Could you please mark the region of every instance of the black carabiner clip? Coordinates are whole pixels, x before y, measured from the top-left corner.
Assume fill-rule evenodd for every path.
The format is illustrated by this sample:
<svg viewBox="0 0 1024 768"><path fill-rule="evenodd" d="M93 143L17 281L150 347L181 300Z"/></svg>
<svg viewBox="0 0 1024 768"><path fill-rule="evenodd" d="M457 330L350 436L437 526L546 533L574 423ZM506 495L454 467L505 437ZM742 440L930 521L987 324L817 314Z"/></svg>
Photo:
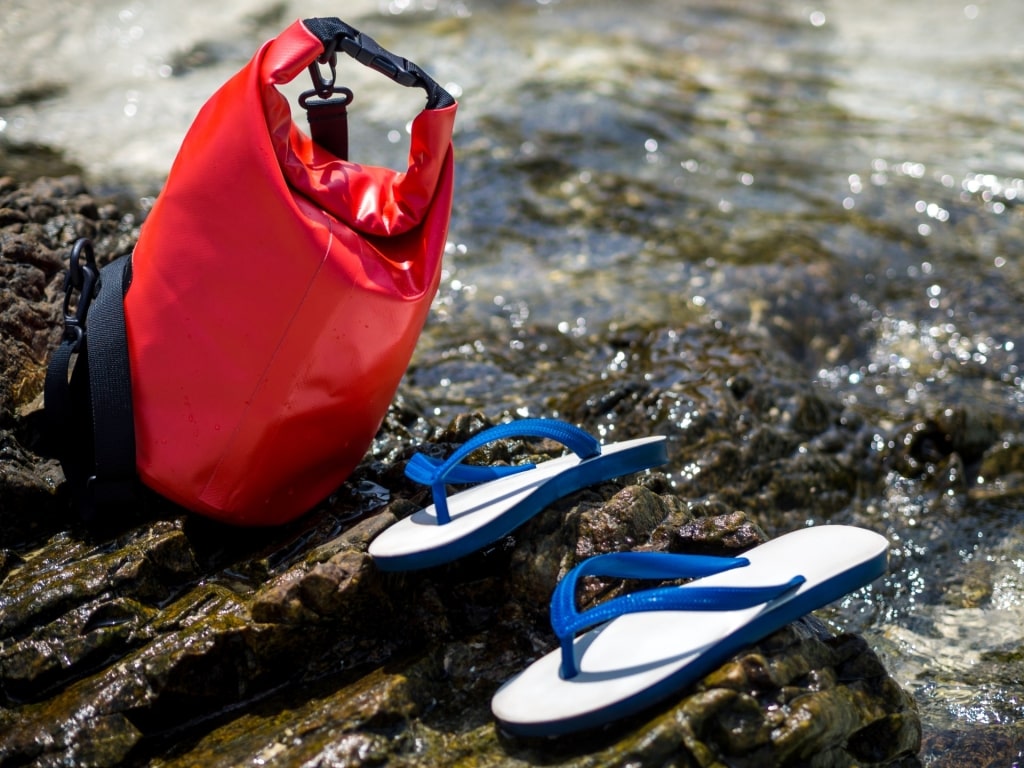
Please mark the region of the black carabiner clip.
<svg viewBox="0 0 1024 768"><path fill-rule="evenodd" d="M337 41L332 39L325 46L324 52L308 67L316 94L322 99L329 99L335 91L337 56L336 51ZM320 68L321 65L327 65L330 70L330 79L325 79Z"/></svg>
<svg viewBox="0 0 1024 768"><path fill-rule="evenodd" d="M72 343L72 350L77 352L85 335L87 315L91 304L100 289L100 276L91 242L86 238L81 238L75 242L69 260L69 265L64 284L65 294L63 306L64 320L64 339ZM72 296L76 289L79 293L73 315L71 311ZM84 253L85 263L81 262Z"/></svg>

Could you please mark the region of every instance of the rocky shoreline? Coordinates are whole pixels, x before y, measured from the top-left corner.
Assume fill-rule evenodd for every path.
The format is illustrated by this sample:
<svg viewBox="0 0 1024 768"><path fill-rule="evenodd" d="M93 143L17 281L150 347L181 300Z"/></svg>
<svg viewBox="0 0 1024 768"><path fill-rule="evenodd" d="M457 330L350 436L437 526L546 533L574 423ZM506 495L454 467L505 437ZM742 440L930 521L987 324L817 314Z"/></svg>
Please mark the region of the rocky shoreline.
<svg viewBox="0 0 1024 768"><path fill-rule="evenodd" d="M743 653L665 706L582 739L537 743L515 739L494 728L487 702L497 686L554 644L546 619L549 591L570 566L590 554L626 549L734 554L769 538L766 531L802 523L806 506L825 516L848 505L869 470L864 425L810 386L765 386L768 377L734 354L727 365L737 369L707 391L691 434L674 436L676 456L699 458L704 471L683 488L654 472L579 492L546 510L505 543L451 565L410 576L377 572L365 549L376 532L421 505L425 492L402 477L403 461L427 438L445 452L491 422L481 414L467 413L444 425L432 425L414 391L402 389L365 463L336 494L295 523L272 530L230 530L153 499L133 518L86 525L70 514L59 465L45 458L40 441L40 394L47 353L60 334L62 260L75 237L92 237L102 261L132 248L139 215L94 199L78 178L68 177L23 184L0 178L0 337L0 537L0 766L458 765L917 766L922 729L913 699L895 682L861 636L835 633L823 620L807 616ZM563 416L590 428L614 412L620 432L645 434L653 389L599 393L595 381L562 403ZM491 462L558 455L557 445L510 440L486 451ZM594 581L585 602L623 591L619 582ZM995 435L973 423L956 434L988 446ZM618 345L658 345L653 337L615 340Z"/></svg>

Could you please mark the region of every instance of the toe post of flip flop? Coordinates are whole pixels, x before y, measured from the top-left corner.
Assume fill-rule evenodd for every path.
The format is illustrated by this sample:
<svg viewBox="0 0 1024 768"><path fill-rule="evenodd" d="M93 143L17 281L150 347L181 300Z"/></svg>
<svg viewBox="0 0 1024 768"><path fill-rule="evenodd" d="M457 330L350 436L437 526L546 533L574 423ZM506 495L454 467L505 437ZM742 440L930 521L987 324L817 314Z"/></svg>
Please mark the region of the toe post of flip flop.
<svg viewBox="0 0 1024 768"><path fill-rule="evenodd" d="M887 570L888 539L876 533L855 526L825 525L793 531L761 545L736 558L629 552L594 556L575 566L557 586L551 601L551 621L560 646L533 663L495 692L491 710L502 728L516 737L551 737L600 727L651 708L695 683L740 651L804 615L874 581ZM694 579L681 586L662 587L619 596L580 613L575 605L578 579L590 575L651 579Z"/></svg>
<svg viewBox="0 0 1024 768"><path fill-rule="evenodd" d="M524 419L495 426L472 437L443 462L418 453L406 464L406 476L432 488L433 504L395 523L371 542L369 551L380 570L399 571L420 569L440 565L474 552L506 536L556 500L591 485L659 466L667 461L666 437L660 435L601 445L600 441L582 429L556 419ZM462 463L474 450L498 440L523 437L556 440L571 451L558 458L533 464L487 467ZM476 484L449 497L447 485Z"/></svg>

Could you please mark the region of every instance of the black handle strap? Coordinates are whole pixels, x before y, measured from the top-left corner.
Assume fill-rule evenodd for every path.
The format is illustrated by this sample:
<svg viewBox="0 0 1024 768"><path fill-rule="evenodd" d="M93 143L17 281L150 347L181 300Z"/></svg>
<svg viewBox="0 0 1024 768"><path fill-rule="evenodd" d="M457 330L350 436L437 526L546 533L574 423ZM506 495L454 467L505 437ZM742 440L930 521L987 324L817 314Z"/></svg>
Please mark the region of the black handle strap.
<svg viewBox="0 0 1024 768"><path fill-rule="evenodd" d="M304 26L324 44L324 53L318 61L322 64L328 64L331 69L331 80L324 80L315 62L310 68L318 94L326 99L333 92L336 53L339 49L363 64L383 74L403 86L423 88L427 95L427 109L440 109L455 105L455 99L417 65L388 51L371 38L336 17L303 19Z"/></svg>
<svg viewBox="0 0 1024 768"><path fill-rule="evenodd" d="M331 89L332 94L338 94L341 98L328 98L316 89L304 91L299 98L299 104L306 112L312 138L318 144L331 152L338 158L348 159L348 136L347 107L354 97L350 89L336 86ZM309 101L312 96L319 96L321 100Z"/></svg>

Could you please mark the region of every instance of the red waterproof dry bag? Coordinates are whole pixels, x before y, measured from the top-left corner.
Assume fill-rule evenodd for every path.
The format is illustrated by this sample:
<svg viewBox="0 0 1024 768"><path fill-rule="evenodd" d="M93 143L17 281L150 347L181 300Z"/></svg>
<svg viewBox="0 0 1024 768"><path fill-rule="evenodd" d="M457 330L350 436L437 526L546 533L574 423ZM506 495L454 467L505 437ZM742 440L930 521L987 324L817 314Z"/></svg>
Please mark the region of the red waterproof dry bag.
<svg viewBox="0 0 1024 768"><path fill-rule="evenodd" d="M223 521L247 525L277 524L298 516L336 489L365 455L406 370L438 284L452 201L454 99L414 64L392 54L336 18L298 21L269 43L204 105L189 131L128 262L104 267L91 292L110 303L122 296L130 388L109 370L90 375L96 438L92 467L77 470L80 485L102 489L106 481L104 427L95 417L95 402L107 389L128 389L134 431L134 470L145 485L185 507ZM402 172L365 165L345 158L344 106L352 93L333 84L337 51L342 51L404 85L421 87L427 92L427 106L412 122L408 168ZM80 324L92 368L103 344L103 310L95 308L82 318L90 267L73 261L67 291L82 290L66 341L72 341ZM277 88L309 69L317 99L307 105L314 140L293 122L290 105ZM56 406L56 418L67 418L67 406ZM316 124L318 107L327 115L325 125Z"/></svg>

